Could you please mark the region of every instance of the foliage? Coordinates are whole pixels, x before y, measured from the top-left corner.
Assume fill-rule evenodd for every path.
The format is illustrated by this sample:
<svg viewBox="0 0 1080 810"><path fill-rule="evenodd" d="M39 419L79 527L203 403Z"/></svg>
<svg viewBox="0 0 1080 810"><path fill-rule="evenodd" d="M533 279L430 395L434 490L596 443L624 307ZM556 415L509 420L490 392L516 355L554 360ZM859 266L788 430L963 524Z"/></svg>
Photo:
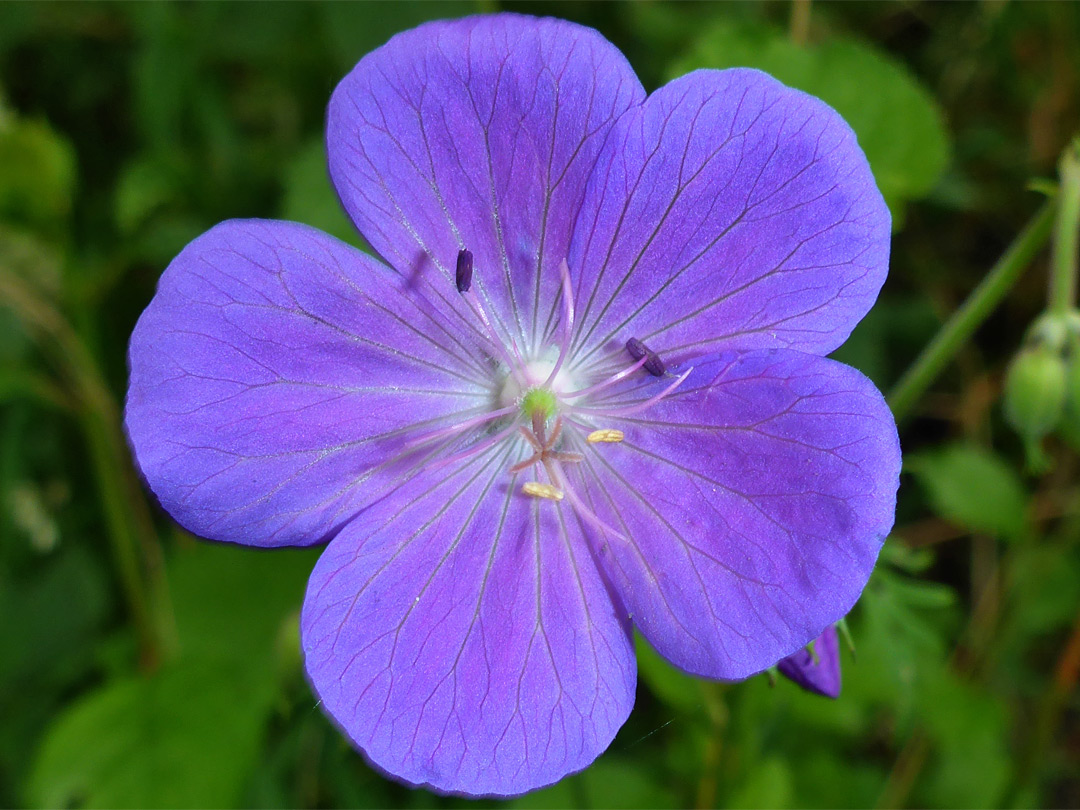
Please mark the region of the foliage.
<svg viewBox="0 0 1080 810"><path fill-rule="evenodd" d="M314 551L260 552L202 544L175 531L140 486L120 429L127 338L162 269L190 238L229 217L281 217L306 222L360 245L329 184L322 152L323 110L334 84L363 54L396 32L430 18L496 9L497 4L0 4L0 617L0 806L465 806L467 801L406 790L374 773L319 713L300 670L295 617ZM510 804L519 807L1027 806L1080 804L1076 687L1080 641L1079 425L1063 423L1043 441L1047 471L1025 468L1025 446L1008 430L1000 402L1006 367L1044 304L1046 263L1041 256L916 406L900 432L906 455L896 532L850 622L858 656L844 655L844 692L835 703L760 676L739 684L703 683L672 668L640 641L638 706L610 750L591 769ZM825 99L850 120L895 215L892 274L876 308L838 354L888 391L1041 203L1025 189L1033 178L1055 178L1057 158L1080 124L1080 10L1067 4L807 4L642 3L514 5L514 10L563 16L595 26L624 51L650 89L692 68L750 64Z"/></svg>

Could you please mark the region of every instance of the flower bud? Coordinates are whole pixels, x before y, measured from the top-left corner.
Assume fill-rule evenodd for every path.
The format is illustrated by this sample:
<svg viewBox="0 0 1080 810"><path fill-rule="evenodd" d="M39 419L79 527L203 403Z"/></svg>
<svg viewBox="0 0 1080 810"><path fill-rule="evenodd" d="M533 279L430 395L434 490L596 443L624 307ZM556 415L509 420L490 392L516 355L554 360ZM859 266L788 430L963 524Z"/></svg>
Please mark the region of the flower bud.
<svg viewBox="0 0 1080 810"><path fill-rule="evenodd" d="M1066 414L1075 432L1080 430L1080 311L1075 310L1070 313L1068 322L1069 330L1068 340L1065 352L1066 374Z"/></svg>
<svg viewBox="0 0 1080 810"><path fill-rule="evenodd" d="M803 649L781 660L776 666L780 673L807 691L831 698L838 698L841 688L841 672L838 637L836 628L830 625L811 645L810 649Z"/></svg>
<svg viewBox="0 0 1080 810"><path fill-rule="evenodd" d="M1006 377L1004 395L1004 410L1007 421L1024 438L1030 441L1039 439L1051 431L1064 412L1066 396L1066 367L1061 354L1056 348L1046 343L1038 343L1021 350L1011 362Z"/></svg>

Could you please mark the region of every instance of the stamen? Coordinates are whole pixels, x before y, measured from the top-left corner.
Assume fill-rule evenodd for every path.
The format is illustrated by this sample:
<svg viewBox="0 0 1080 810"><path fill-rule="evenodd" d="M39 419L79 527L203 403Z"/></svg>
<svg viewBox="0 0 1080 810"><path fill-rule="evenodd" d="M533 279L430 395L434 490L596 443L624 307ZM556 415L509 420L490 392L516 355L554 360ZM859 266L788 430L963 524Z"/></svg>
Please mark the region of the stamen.
<svg viewBox="0 0 1080 810"><path fill-rule="evenodd" d="M522 487L522 492L527 495L557 501L563 500L564 494L560 489L552 485L535 482L525 482Z"/></svg>
<svg viewBox="0 0 1080 810"><path fill-rule="evenodd" d="M500 432L457 453L433 462L425 469L436 470L451 464L473 458L494 445L503 441L515 431L515 427L512 426Z"/></svg>
<svg viewBox="0 0 1080 810"><path fill-rule="evenodd" d="M626 341L625 346L626 349L634 359L641 359L647 357L648 353L647 347L639 340L637 338L631 337Z"/></svg>
<svg viewBox="0 0 1080 810"><path fill-rule="evenodd" d="M406 445L406 449L411 449L433 440L458 433L468 428L484 424L509 415L514 412L515 408L509 407L482 414L447 427L428 432L412 440Z"/></svg>
<svg viewBox="0 0 1080 810"><path fill-rule="evenodd" d="M507 366L520 385L525 387L524 363L513 340L509 340L514 356L508 353L505 345L492 325L485 312L475 291L472 292L473 256L470 250L462 248L458 253L456 268L456 287L485 328L488 336L496 352Z"/></svg>
<svg viewBox="0 0 1080 810"><path fill-rule="evenodd" d="M645 358L644 366L645 370L652 375L659 377L664 375L666 371L666 365L658 355L637 338L632 337L627 340L625 345L628 352L633 357L638 360Z"/></svg>
<svg viewBox="0 0 1080 810"><path fill-rule="evenodd" d="M456 267L456 285L459 293L463 293L468 292L471 287L473 270L473 254L467 249L461 249L458 253Z"/></svg>
<svg viewBox="0 0 1080 810"><path fill-rule="evenodd" d="M562 488L573 506L576 513L586 521L606 534L609 534L623 541L627 541L626 536L609 526L597 516L593 510L586 505L570 486L569 481L561 467L557 463L547 464L548 473Z"/></svg>
<svg viewBox="0 0 1080 810"><path fill-rule="evenodd" d="M562 399L570 399L594 394L618 382L644 366L648 359L648 356L643 356L629 367L597 384L586 388L560 395Z"/></svg>
<svg viewBox="0 0 1080 810"><path fill-rule="evenodd" d="M551 372L544 385L546 387L551 385L562 366L569 352L573 329L575 314L573 299L573 291L568 264L564 258L559 265L562 287L562 295L565 313L562 342L557 360Z"/></svg>
<svg viewBox="0 0 1080 810"><path fill-rule="evenodd" d="M584 413L596 413L608 416L627 416L645 410L671 393L686 380L693 370L692 366L677 378L660 393L638 404L624 408L596 408L580 407L575 409Z"/></svg>
<svg viewBox="0 0 1080 810"><path fill-rule="evenodd" d="M586 441L591 444L600 443L615 443L623 441L624 437L624 432L616 429L598 429L593 431L586 437Z"/></svg>

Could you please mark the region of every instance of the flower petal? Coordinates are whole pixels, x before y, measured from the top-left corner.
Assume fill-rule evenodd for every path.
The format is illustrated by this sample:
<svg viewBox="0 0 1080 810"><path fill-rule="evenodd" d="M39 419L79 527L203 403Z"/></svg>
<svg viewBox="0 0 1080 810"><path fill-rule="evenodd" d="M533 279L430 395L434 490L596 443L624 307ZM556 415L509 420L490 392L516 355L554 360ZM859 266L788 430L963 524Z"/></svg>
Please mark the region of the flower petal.
<svg viewBox="0 0 1080 810"><path fill-rule="evenodd" d="M696 71L666 85L620 119L600 158L571 242L570 268L577 273L579 320L576 361L580 363L611 342L637 337L672 361L718 350L787 347L822 355L838 347L872 305L887 273L891 218L853 132L838 114L822 102L754 70Z"/></svg>
<svg viewBox="0 0 1080 810"><path fill-rule="evenodd" d="M452 290L455 257L461 247L475 254L477 288L489 303L501 332L534 347L559 290L559 263L567 257L571 228L596 158L616 118L645 94L624 56L594 30L559 20L501 14L430 23L400 34L364 58L336 88L328 109L327 140L330 175L346 208L367 240L392 266L410 278L432 278L432 284Z"/></svg>
<svg viewBox="0 0 1080 810"><path fill-rule="evenodd" d="M806 649L801 649L781 660L776 665L779 672L805 690L830 698L838 698L841 690L841 670L838 635L835 627L830 625L815 641L813 653Z"/></svg>
<svg viewBox="0 0 1080 810"><path fill-rule="evenodd" d="M376 766L407 782L444 792L505 796L544 786L587 766L608 745L632 707L636 677L629 623L616 607L580 534L564 523L564 506L522 495L507 473L512 448L498 446L450 470L427 471L352 522L330 543L312 574L300 621L307 674L323 706Z"/></svg>
<svg viewBox="0 0 1080 810"><path fill-rule="evenodd" d="M588 525L632 618L656 649L682 669L712 678L739 679L760 671L803 646L848 612L864 587L893 518L901 462L894 418L872 383L854 369L830 360L785 349L716 355L701 360L678 389L640 415L626 411L628 402L646 399L670 383L668 378L645 383L636 393L624 388L610 403L610 417L593 413L597 426L623 429L625 441L600 448L573 472L597 518Z"/></svg>
<svg viewBox="0 0 1080 810"><path fill-rule="evenodd" d="M266 546L316 543L331 535L373 496L375 482L407 473L390 463L416 434L487 409L491 394L485 376L491 372L475 352L429 312L396 275L354 249L311 228L289 223L252 220L225 222L190 243L162 275L157 294L139 320L131 340L126 426L139 466L164 508L187 529L211 539Z"/></svg>

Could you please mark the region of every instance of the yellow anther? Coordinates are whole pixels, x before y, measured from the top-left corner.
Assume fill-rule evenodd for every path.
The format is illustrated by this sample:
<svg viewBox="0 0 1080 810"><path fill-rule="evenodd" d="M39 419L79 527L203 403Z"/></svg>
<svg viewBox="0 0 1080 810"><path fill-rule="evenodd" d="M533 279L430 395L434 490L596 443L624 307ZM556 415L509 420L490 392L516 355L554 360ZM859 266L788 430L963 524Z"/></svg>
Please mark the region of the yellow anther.
<svg viewBox="0 0 1080 810"><path fill-rule="evenodd" d="M587 442L591 444L600 443L613 443L620 442L624 439L624 435L623 431L615 429L598 429L590 433L586 438Z"/></svg>
<svg viewBox="0 0 1080 810"><path fill-rule="evenodd" d="M556 501L561 501L565 494L559 489L553 485L536 482L525 482L522 487L522 493L535 497L548 499Z"/></svg>

